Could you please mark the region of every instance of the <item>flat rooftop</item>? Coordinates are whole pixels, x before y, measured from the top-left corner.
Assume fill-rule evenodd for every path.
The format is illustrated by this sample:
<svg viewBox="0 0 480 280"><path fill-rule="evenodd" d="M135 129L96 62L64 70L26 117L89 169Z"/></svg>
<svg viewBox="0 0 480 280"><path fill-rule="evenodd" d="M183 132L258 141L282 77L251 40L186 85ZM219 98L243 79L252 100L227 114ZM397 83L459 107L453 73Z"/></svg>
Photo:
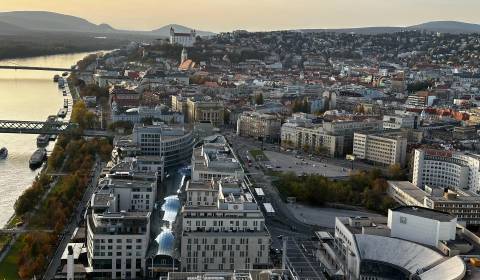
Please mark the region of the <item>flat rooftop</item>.
<svg viewBox="0 0 480 280"><path fill-rule="evenodd" d="M455 217L455 216L451 214L444 212L427 208L420 207L414 206L402 206L392 209L392 211L394 211L412 215L425 218L430 219L436 220L442 222L448 222L456 218Z"/></svg>

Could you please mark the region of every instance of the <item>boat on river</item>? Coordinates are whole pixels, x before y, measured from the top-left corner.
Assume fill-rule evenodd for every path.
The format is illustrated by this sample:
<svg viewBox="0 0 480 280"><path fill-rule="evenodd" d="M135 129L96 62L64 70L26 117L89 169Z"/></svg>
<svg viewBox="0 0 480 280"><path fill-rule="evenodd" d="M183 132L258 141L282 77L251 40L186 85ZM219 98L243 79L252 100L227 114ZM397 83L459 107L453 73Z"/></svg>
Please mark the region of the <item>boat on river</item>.
<svg viewBox="0 0 480 280"><path fill-rule="evenodd" d="M29 161L29 167L34 170L40 167L46 159L47 157L47 152L45 148L39 148L33 153Z"/></svg>

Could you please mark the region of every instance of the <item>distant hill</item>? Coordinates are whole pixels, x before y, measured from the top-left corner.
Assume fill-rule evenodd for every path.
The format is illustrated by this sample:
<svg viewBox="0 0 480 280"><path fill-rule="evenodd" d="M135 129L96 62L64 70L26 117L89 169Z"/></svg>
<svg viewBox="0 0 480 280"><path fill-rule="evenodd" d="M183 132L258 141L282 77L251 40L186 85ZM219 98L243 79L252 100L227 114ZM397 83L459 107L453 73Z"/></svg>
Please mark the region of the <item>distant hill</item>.
<svg viewBox="0 0 480 280"><path fill-rule="evenodd" d="M302 29L298 31L303 32L325 32L348 33L365 34L369 35L374 34L391 33L398 32L406 30L423 30L432 32L451 33L480 33L480 25L476 24L467 23L454 21L434 21L412 26L402 27L369 27L355 28L333 29Z"/></svg>
<svg viewBox="0 0 480 280"><path fill-rule="evenodd" d="M0 13L0 34L7 33L15 33L15 27L19 33L22 30L36 31L53 32L79 32L90 33L111 34L122 35L120 34L131 35L138 35L156 37L168 37L170 33L170 28L173 27L178 32L190 32L191 28L175 24L167 25L158 29L150 31L133 31L116 29L105 23L97 25L81 18L57 13L42 11L15 11L13 12L4 12ZM197 31L198 36L207 36L215 33L203 31Z"/></svg>
<svg viewBox="0 0 480 280"><path fill-rule="evenodd" d="M16 35L24 33L28 30L25 29L5 22L0 22L0 35Z"/></svg>
<svg viewBox="0 0 480 280"><path fill-rule="evenodd" d="M424 30L436 32L449 33L480 33L480 24L476 24L454 21L432 21L434 22L429 22L421 24L408 27L408 29L413 30Z"/></svg>
<svg viewBox="0 0 480 280"><path fill-rule="evenodd" d="M155 34L157 36L167 37L170 36L170 30L173 26L175 32L186 33L190 32L193 29L188 27L176 24L170 24L151 31L151 33ZM196 30L196 34L199 36L210 36L216 34L211 32L206 31Z"/></svg>
<svg viewBox="0 0 480 280"><path fill-rule="evenodd" d="M102 26L96 25L82 18L49 12L37 11L16 11L14 12L6 12L0 13L0 21L29 30L55 32L55 31L62 32L68 31L79 32L105 32L105 28Z"/></svg>

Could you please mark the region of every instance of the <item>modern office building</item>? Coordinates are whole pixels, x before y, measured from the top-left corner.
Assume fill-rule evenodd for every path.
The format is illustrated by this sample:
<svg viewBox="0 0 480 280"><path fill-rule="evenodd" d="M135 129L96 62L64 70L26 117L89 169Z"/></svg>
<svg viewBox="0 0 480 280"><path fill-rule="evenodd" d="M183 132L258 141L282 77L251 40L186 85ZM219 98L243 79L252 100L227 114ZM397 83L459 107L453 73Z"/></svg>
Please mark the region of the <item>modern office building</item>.
<svg viewBox="0 0 480 280"><path fill-rule="evenodd" d="M237 121L237 135L247 137L251 137L259 140L262 139L267 142L278 142L280 138L281 120L277 116L255 112L243 112Z"/></svg>
<svg viewBox="0 0 480 280"><path fill-rule="evenodd" d="M413 178L412 183L420 188L424 188L425 186L443 188L450 188L467 189L474 192L480 192L480 156L476 154L466 153L453 151L426 149L416 149L414 153L413 170Z"/></svg>
<svg viewBox="0 0 480 280"><path fill-rule="evenodd" d="M361 133L354 133L353 154L356 158L366 160L375 164L379 164L385 166L389 166L397 164L402 167L405 166L406 161L407 139L402 134L390 133L375 134Z"/></svg>
<svg viewBox="0 0 480 280"><path fill-rule="evenodd" d="M222 135L214 135L205 139L203 145L194 149L192 159L192 181L197 182L205 181L218 180L225 178L234 178L240 180L242 180L244 176L244 172L242 167L236 156Z"/></svg>
<svg viewBox="0 0 480 280"><path fill-rule="evenodd" d="M441 188L431 188L426 186L424 191L408 181L388 181L388 194L398 202L403 205L424 207L452 214L457 217L458 223L469 226L470 225L480 225L480 197L478 194L465 190Z"/></svg>
<svg viewBox="0 0 480 280"><path fill-rule="evenodd" d="M156 193L156 184L148 181L125 180L113 179L108 177L99 183L98 190L93 194L87 214L87 254L88 264L92 272L92 277L114 279L133 279L145 276L146 266L145 261L150 238L150 217Z"/></svg>
<svg viewBox="0 0 480 280"><path fill-rule="evenodd" d="M233 271L244 269L265 268L269 262L270 235L266 229L264 216L251 193L244 191L239 180L223 179L222 180L197 183L189 181L186 187L186 201L181 212L182 220L181 231L181 256L182 272L192 272Z"/></svg>
<svg viewBox="0 0 480 280"><path fill-rule="evenodd" d="M187 162L191 159L193 145L194 141L192 131L187 130L182 126L173 126L161 123L155 123L152 125L144 125L138 124L134 126L133 133L133 143L138 147L140 155L151 156L156 156L164 159L165 168Z"/></svg>

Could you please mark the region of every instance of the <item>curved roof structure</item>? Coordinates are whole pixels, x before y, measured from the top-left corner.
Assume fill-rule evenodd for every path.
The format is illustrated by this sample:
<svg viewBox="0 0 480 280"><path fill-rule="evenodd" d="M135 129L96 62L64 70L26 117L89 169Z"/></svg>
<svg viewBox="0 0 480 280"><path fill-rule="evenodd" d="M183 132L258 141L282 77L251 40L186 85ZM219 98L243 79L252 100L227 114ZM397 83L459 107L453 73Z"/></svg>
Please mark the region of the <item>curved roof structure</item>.
<svg viewBox="0 0 480 280"><path fill-rule="evenodd" d="M171 256L172 256L174 249L174 236L171 230L167 229L163 229L163 231L154 239L157 244L156 256L160 255Z"/></svg>
<svg viewBox="0 0 480 280"><path fill-rule="evenodd" d="M437 265L425 272L419 275L419 278L423 280L431 280L444 279L457 280L461 279L465 276L466 270L466 266L463 260L458 256L450 258L443 262Z"/></svg>
<svg viewBox="0 0 480 280"><path fill-rule="evenodd" d="M429 248L416 243L400 239L382 236L362 234L356 234L355 237L360 259L362 260L383 263L400 268L408 272L413 275L417 274L415 279L430 280L453 280L462 279L465 274L466 269L465 264L461 258L457 256L451 258L445 257L439 253ZM422 269L426 272L421 273Z"/></svg>
<svg viewBox="0 0 480 280"><path fill-rule="evenodd" d="M164 213L163 218L162 220L170 222L170 224L174 222L181 206L180 200L179 199L177 195L173 195L171 196L165 197L165 201L162 206L161 208Z"/></svg>
<svg viewBox="0 0 480 280"><path fill-rule="evenodd" d="M408 271L412 274L416 273L420 269L424 268L442 259L442 255L433 250L418 244L412 242L399 239L381 236L361 234L357 234L355 236L361 260L369 260L388 263L392 265L400 267Z"/></svg>

